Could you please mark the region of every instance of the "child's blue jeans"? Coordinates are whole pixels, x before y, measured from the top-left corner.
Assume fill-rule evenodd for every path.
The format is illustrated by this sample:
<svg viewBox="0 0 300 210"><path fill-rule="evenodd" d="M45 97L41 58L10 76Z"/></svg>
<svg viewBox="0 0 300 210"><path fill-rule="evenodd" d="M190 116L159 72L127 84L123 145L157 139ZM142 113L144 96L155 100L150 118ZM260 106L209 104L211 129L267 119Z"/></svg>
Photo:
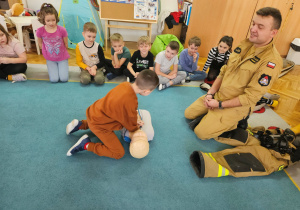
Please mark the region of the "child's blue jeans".
<svg viewBox="0 0 300 210"><path fill-rule="evenodd" d="M184 70L181 66L182 65L178 65L178 71L185 71L187 73L187 77L189 77L191 81L205 80L203 79L205 79L207 75L206 72L202 71L197 71L189 72Z"/></svg>
<svg viewBox="0 0 300 210"><path fill-rule="evenodd" d="M69 77L68 76L68 69L69 71L68 64L68 59L60 61L52 61L46 60L47 64L48 71L49 77L50 82L55 83L59 81L59 80L62 82L67 82Z"/></svg>

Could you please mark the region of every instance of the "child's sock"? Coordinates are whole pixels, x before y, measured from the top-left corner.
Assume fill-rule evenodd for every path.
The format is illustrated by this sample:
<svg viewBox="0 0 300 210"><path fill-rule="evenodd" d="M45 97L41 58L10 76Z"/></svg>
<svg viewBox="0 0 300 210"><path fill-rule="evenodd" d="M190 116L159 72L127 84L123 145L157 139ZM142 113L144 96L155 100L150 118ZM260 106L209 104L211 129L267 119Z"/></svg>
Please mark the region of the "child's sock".
<svg viewBox="0 0 300 210"><path fill-rule="evenodd" d="M84 145L84 150L87 150L88 148L89 142Z"/></svg>
<svg viewBox="0 0 300 210"><path fill-rule="evenodd" d="M169 82L165 84L166 88L171 86L170 82Z"/></svg>
<svg viewBox="0 0 300 210"><path fill-rule="evenodd" d="M8 75L7 80L12 81L26 81L27 79L26 75L22 73L18 73L20 74Z"/></svg>

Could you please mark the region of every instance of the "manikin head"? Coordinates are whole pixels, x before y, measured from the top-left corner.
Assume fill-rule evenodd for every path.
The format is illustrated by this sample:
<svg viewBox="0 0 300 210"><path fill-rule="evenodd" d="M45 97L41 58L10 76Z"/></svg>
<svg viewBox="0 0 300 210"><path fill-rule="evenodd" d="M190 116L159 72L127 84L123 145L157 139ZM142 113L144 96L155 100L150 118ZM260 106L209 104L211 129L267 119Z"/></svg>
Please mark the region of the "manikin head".
<svg viewBox="0 0 300 210"><path fill-rule="evenodd" d="M135 131L132 136L129 148L130 153L132 156L133 157L139 159L143 158L148 155L149 151L149 143L145 132L139 129L140 130Z"/></svg>

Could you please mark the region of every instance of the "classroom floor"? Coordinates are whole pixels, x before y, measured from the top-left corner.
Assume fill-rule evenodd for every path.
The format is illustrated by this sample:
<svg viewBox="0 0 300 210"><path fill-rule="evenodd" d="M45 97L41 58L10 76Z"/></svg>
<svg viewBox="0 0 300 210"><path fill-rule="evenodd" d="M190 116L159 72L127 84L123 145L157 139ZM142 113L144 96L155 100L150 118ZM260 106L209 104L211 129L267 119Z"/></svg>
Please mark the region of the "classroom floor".
<svg viewBox="0 0 300 210"><path fill-rule="evenodd" d="M75 118L84 120L86 116L85 109L117 85L116 83L107 83L101 87L94 85L83 86L77 82L59 83L53 84L48 81L31 80L27 82L0 82L2 93L0 116L2 123L0 130L1 135L0 172L0 210L28 209L33 210L72 209L76 210L89 209L109 209L124 210L139 209L148 210L157 209L161 210L202 209L265 210L300 209L299 190L284 171L275 172L267 176L242 178L228 177L199 179L189 163L189 156L193 151L214 152L232 147L213 140L199 140L193 131L189 129L183 114L184 110L195 100L206 93L197 87L174 87L162 92L155 89L148 97L139 96L139 108L148 110L151 114L151 119L155 134L154 139L150 143L150 150L148 156L142 159L132 158L129 152L129 144L121 139L121 131L115 131L125 151L124 157L120 160L97 156L91 152L83 151L70 157L65 154L75 144L82 135L88 134L92 142L99 142L98 138L89 130L82 130L66 136L66 125ZM277 123L284 121L269 109L272 113L264 112L265 117L260 115L261 119L249 122L255 126L255 121L262 125L262 119L277 126L283 127ZM252 115L250 119L254 120L256 115ZM39 64L28 64L44 66Z"/></svg>

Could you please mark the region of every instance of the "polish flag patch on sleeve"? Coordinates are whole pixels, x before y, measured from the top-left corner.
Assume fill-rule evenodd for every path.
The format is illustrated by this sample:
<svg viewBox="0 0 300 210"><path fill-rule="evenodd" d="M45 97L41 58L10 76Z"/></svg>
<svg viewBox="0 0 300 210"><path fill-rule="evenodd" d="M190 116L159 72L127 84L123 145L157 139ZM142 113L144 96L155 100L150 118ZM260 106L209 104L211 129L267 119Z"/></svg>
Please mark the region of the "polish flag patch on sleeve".
<svg viewBox="0 0 300 210"><path fill-rule="evenodd" d="M268 61L267 67L274 69L276 65L275 63L269 62Z"/></svg>

